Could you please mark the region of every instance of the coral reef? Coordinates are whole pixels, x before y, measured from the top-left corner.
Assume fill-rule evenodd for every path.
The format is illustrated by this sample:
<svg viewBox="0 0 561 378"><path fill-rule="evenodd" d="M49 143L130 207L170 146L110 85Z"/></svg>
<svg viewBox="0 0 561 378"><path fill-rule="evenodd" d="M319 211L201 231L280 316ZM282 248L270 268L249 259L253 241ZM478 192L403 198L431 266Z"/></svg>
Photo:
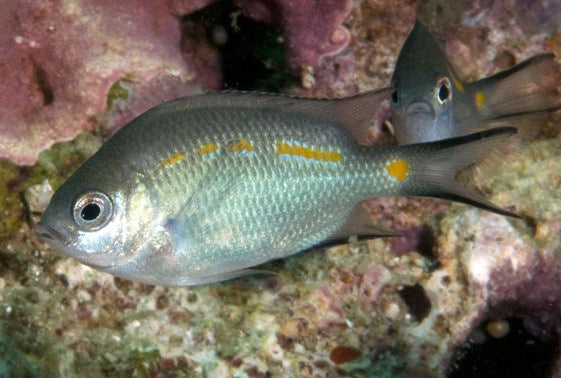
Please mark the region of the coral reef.
<svg viewBox="0 0 561 378"><path fill-rule="evenodd" d="M123 78L129 83L128 89L137 100L128 102L129 110L119 109L118 125L152 106L167 99L203 90L205 81L204 77L195 75L177 47L180 41L179 21L168 12L167 8L150 1L137 0L126 5L119 1L106 1L102 4L86 0L39 2L32 1L14 2L6 0L0 3L0 48L3 58L0 74L3 78L0 93L0 157L6 157L19 164L30 165L36 161L38 153L56 141L73 139L81 130L91 130L102 118L110 87Z"/></svg>
<svg viewBox="0 0 561 378"><path fill-rule="evenodd" d="M290 0L275 0L271 1L257 0L237 0L237 4L242 8L244 12L254 19L272 24L276 28L281 32L286 41L287 57L286 62L289 69L296 73L300 73L304 67L318 68L321 57L334 55L346 47L350 39L350 32L341 25L351 11L351 0L327 0L320 3L310 0L301 1L296 3Z"/></svg>
<svg viewBox="0 0 561 378"><path fill-rule="evenodd" d="M83 130L90 130L100 123L105 123L110 133L146 109L165 100L207 89L217 89L220 85L219 58L206 42L181 39L178 16L184 16L199 10L213 1L168 1L167 5L141 0L125 5L118 1L105 2L101 5L88 0L56 1L43 4L30 1L16 3L5 0L0 3L0 50L5 58L0 70L3 80L0 96L3 111L0 115L0 157L8 158L20 165L30 165L36 162L38 153L57 141L70 140ZM323 56L331 56L342 50L350 41L350 33L341 24L351 10L351 1L312 2L241 0L237 2L244 12L254 19L271 24L281 32L285 40L288 68L298 75L313 72L319 65ZM106 107L106 99L112 97L110 91L117 84L129 100L114 103L115 107ZM183 52L176 49L181 42Z"/></svg>
<svg viewBox="0 0 561 378"><path fill-rule="evenodd" d="M287 376L467 376L485 363L489 375L504 376L513 370L499 363L519 366L538 375L560 374L561 306L561 116L549 115L542 131L499 167L477 173L474 182L487 199L504 206L512 206L525 220L505 218L463 205L428 199L391 198L366 202L374 221L383 228L403 230L402 237L362 241L306 253L267 264L264 268L279 273L279 277L241 279L219 284L187 288L155 287L119 279L85 266L48 248L35 234L35 224L50 185L54 190L101 144L104 137L146 107L170 97L220 85L219 54L203 37L181 30L179 17L207 6L211 1L168 1L165 7L142 1L126 8L119 2L64 1L14 3L0 0L0 49L7 63L0 64L1 86L0 154L20 164L37 164L22 168L3 160L0 167L0 376ZM416 3L412 1L361 0L352 3L340 2L327 14L310 15L313 1L297 9L294 1L239 1L245 12L273 24L283 32L292 69L314 67L291 92L335 97L387 85L401 44L414 23ZM418 13L444 43L452 61L470 78L482 77L541 51L561 52L558 24L547 1L465 2L453 3L435 0L422 2ZM349 29L348 46L336 55L320 57L343 47L324 38L340 30L341 22ZM305 54L296 52L315 33L317 48ZM513 351L504 345L518 346L517 362L495 356ZM83 129L93 130L37 154L54 141L73 138ZM288 14L295 14L300 26L288 25ZM319 16L332 21L318 29ZM378 128L380 139L392 139Z"/></svg>

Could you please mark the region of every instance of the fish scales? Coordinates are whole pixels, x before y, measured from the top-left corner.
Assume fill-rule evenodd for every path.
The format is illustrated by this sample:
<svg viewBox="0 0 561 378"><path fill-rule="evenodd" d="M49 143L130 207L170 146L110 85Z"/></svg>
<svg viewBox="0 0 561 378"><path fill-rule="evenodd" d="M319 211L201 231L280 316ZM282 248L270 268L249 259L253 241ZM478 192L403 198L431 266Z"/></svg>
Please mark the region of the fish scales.
<svg viewBox="0 0 561 378"><path fill-rule="evenodd" d="M184 215L188 215L192 223L204 225L204 229L198 229L202 233L224 233L224 225L233 225L231 231L237 241L246 246L247 251L240 254L253 261L260 258L270 259L286 253L285 246L294 240L292 233L295 228L310 235L300 241L296 248L304 248L334 231L350 209L349 204L368 197L374 192L373 188L366 188L363 182L377 179L375 172L370 172L370 177L351 177L366 168L368 155L354 157L359 150L346 134L332 125L303 123L299 117L272 115L258 121L251 121L251 113L244 109L229 111L222 117L219 111L215 122L199 123L195 116L192 125L183 125L175 122L160 134L165 151L180 152L186 157L182 161L157 170L143 178L145 186L152 188L151 200L159 208L168 207L165 213L172 214L173 209L181 208ZM276 153L275 143L279 141L313 145L316 149L342 151L344 157L341 162L333 163L293 156L280 157ZM205 186L209 175L215 180L222 180L230 184L236 177L235 191L226 194L220 186ZM216 246L213 250L222 250L217 254L217 259L233 258L232 264L241 260L240 256L232 255L231 243L224 243L224 247ZM250 153L233 153L230 146L238 140L248 140L256 150ZM219 141L220 154L210 156L197 153L197 146ZM324 228L325 218L338 214L341 219L329 228ZM196 203L183 201L192 196L188 188L195 190L205 189L197 197ZM207 211L199 211L201 203L211 205L214 209L210 217ZM194 262L208 259L208 254L204 253L199 256L191 256ZM256 221L271 226L264 230L255 228ZM272 242L277 246L278 250L273 251L262 244ZM157 157L155 161L166 159L167 152ZM184 114L184 119L191 119L188 114ZM179 219L187 224L188 219Z"/></svg>
<svg viewBox="0 0 561 378"><path fill-rule="evenodd" d="M189 285L220 281L248 273L244 269L307 249L334 237L347 237L366 228L344 229L343 225L351 218L356 204L365 199L385 195L432 195L448 196L504 214L509 213L450 183L457 171L482 157L488 146L503 142L513 131L507 128L456 141L399 147L374 148L357 144L354 127L333 119L348 106L346 118L355 123L353 103L367 104L373 113L390 92L386 90L332 102L310 100L260 94L214 93L173 101L154 108L129 123L104 144L55 194L41 220L39 233L48 242L84 263L122 277L154 284ZM472 144L471 153L455 153L455 147ZM429 160L434 160L438 168L431 168Z"/></svg>

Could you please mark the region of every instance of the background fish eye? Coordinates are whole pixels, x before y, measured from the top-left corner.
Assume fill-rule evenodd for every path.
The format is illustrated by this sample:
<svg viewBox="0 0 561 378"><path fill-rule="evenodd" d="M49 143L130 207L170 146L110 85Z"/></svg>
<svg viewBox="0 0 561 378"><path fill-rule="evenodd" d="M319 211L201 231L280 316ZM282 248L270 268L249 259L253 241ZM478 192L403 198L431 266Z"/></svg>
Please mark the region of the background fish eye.
<svg viewBox="0 0 561 378"><path fill-rule="evenodd" d="M451 85L450 80L446 77L440 77L437 82L436 89L435 87L436 96L440 104L444 104L451 99Z"/></svg>
<svg viewBox="0 0 561 378"><path fill-rule="evenodd" d="M84 230L89 231L94 231L104 226L111 219L113 212L113 204L109 197L103 193L99 192L88 192L78 197L73 208L73 218L77 225Z"/></svg>

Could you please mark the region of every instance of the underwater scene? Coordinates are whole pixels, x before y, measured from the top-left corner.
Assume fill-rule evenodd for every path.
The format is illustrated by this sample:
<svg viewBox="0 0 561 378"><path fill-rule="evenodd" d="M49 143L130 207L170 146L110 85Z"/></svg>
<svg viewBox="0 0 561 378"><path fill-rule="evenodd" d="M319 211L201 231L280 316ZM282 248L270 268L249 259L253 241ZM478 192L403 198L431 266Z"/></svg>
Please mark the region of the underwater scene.
<svg viewBox="0 0 561 378"><path fill-rule="evenodd" d="M561 1L545 0L463 1L421 0L103 0L0 0L0 377L561 377Z"/></svg>

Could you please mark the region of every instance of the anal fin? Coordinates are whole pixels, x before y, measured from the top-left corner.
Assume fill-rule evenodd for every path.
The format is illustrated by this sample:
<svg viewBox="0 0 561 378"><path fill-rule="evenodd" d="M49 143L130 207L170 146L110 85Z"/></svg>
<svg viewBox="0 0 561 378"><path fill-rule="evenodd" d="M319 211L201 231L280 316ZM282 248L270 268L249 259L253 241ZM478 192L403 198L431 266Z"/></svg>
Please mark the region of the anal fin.
<svg viewBox="0 0 561 378"><path fill-rule="evenodd" d="M341 241L346 241L350 236L367 237L396 237L402 235L398 232L379 228L373 225L370 214L361 202L355 205L344 224L333 234L324 241L327 243Z"/></svg>
<svg viewBox="0 0 561 378"><path fill-rule="evenodd" d="M243 269L231 271L214 275L207 276L202 278L197 281L197 285L217 283L230 280L244 277L261 275L264 276L273 276L277 277L281 275L280 274L270 271L262 269L253 269L249 268L247 269Z"/></svg>

